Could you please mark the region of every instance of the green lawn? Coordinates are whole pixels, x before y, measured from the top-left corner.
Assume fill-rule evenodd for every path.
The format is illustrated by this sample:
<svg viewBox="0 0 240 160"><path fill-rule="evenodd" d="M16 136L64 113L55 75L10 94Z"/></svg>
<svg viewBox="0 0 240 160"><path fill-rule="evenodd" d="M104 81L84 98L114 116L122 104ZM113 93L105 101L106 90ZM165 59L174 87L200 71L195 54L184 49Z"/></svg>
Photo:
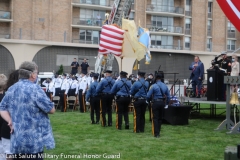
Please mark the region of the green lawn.
<svg viewBox="0 0 240 160"><path fill-rule="evenodd" d="M204 119L195 119L189 120L189 125L181 126L174 126L165 124L162 126L161 137L159 138L154 138L151 133L151 124L148 117L148 111L146 114L146 126L145 133L138 133L140 134L133 133L133 117L131 112L130 115L130 130L117 130L115 126L102 128L100 125L94 125L90 124L90 116L89 112L85 113L74 112L60 113L59 111L50 116L51 122L56 143L56 148L53 150L46 151L47 155L59 155L58 159L68 159L63 156L70 155L76 156L81 154L81 159L91 159L83 156L98 155L98 159L106 159L102 156L109 155L116 155L120 154L120 159L135 160L133 159L150 160L154 159L159 160L220 160L224 159L224 151L226 146L236 146L239 142L239 135L230 135L226 134L226 130L220 132L214 131L222 120ZM113 113L113 119L115 123L115 113ZM75 158L67 158L71 160ZM97 158L92 157L92 159L97 159Z"/></svg>

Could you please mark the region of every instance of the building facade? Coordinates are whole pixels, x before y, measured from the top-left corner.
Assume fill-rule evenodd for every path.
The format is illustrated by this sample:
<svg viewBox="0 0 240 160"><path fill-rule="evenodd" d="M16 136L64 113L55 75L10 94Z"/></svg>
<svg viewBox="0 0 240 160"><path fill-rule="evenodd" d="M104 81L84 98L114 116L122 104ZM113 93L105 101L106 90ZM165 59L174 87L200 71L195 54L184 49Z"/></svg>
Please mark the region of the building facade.
<svg viewBox="0 0 240 160"><path fill-rule="evenodd" d="M90 70L94 70L94 65L97 54L101 28L105 19L105 14L111 12L113 0L0 0L0 73L8 74L12 70L19 67L22 62L27 60L30 61L34 60L39 66L39 71L57 71L62 63L65 72L70 72L70 63L75 56L81 62L83 58L89 58ZM132 6L132 10L130 14L130 19L135 21L137 25L149 29L151 38L151 43L152 63L146 66L143 59L140 63L140 70L148 72L156 71L161 64L161 70L167 73L178 73L178 79L189 78L190 73L188 67L193 60L194 55L198 55L207 69L211 66L211 60L222 51L227 51L232 52L240 46L240 34L228 20L215 0L201 0L197 1L189 0L135 0ZM121 69L131 73L135 59L123 59L121 67L120 59L116 58L113 67L113 71L117 73ZM166 74L167 78L172 79L174 75Z"/></svg>

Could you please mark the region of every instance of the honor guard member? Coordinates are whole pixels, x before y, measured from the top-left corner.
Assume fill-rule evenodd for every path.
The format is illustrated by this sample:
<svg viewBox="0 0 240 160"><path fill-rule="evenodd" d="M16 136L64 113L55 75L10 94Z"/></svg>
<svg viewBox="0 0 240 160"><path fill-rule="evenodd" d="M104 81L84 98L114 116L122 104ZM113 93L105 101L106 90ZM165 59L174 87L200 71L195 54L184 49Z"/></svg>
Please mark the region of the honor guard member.
<svg viewBox="0 0 240 160"><path fill-rule="evenodd" d="M87 61L85 58L84 60L80 66L81 70L81 74L82 73L86 75L89 71L89 64L85 61Z"/></svg>
<svg viewBox="0 0 240 160"><path fill-rule="evenodd" d="M66 112L66 106L67 108L66 103L66 98L69 88L69 83L66 77L68 75L64 74L63 73L63 78L61 86L60 97L60 102L61 102L60 104L61 108L61 112Z"/></svg>
<svg viewBox="0 0 240 160"><path fill-rule="evenodd" d="M51 101L54 94L55 96L55 90L53 80L52 82L51 78L47 78L49 79L44 80L42 84L43 85L46 87L46 94L49 98Z"/></svg>
<svg viewBox="0 0 240 160"><path fill-rule="evenodd" d="M71 73L72 75L76 75L78 73L79 63L78 63L76 58L74 58L73 62L71 64L71 69L72 67Z"/></svg>
<svg viewBox="0 0 240 160"><path fill-rule="evenodd" d="M106 70L105 73L106 77L101 81L97 87L96 92L96 94L101 94L100 110L102 122L102 126L105 127L106 127L106 112L108 115L108 126L112 126L112 105L113 95L111 94L111 90L115 82L116 81L112 79L111 75L112 71L108 70Z"/></svg>
<svg viewBox="0 0 240 160"><path fill-rule="evenodd" d="M125 129L129 129L129 124L128 109L130 102L130 95L131 83L128 79L127 81L127 72L121 71L120 74L120 79L114 84L112 89L111 90L112 94L115 95L116 95L116 105L117 103L116 110L116 128L120 130L122 129L122 116L124 116L125 125Z"/></svg>
<svg viewBox="0 0 240 160"><path fill-rule="evenodd" d="M92 82L91 84L88 91L87 90L86 98L86 102L90 102L91 109L90 116L91 120L91 124L99 124L100 116L100 96L96 95L96 89L98 85L98 74L93 74L92 76L94 80L93 84ZM94 119L94 111L96 116L96 122Z"/></svg>
<svg viewBox="0 0 240 160"><path fill-rule="evenodd" d="M149 82L149 83L148 92L151 86L154 82L153 74L151 72L149 75L148 73L148 78L145 80ZM151 103L148 104L149 114L149 119L151 122L151 116L152 118L151 111Z"/></svg>
<svg viewBox="0 0 240 160"><path fill-rule="evenodd" d="M147 91L149 84L144 78L145 74L145 72L138 72L138 78L139 80L135 82L131 88L131 96L133 97L134 101L134 131L135 133L144 132L145 122L145 114L147 105L146 101Z"/></svg>
<svg viewBox="0 0 240 160"><path fill-rule="evenodd" d="M221 100L225 101L226 99L225 94L226 96L226 84L223 83L224 77L224 76L229 75L230 75L231 71L231 61L228 59L226 54L228 53L226 52L222 52L221 54L221 58L223 59L217 60L219 57L219 56L215 58L214 63L219 65L219 69L220 69L219 71L222 78L221 77L221 82L219 83L222 83L221 94L222 92L221 96Z"/></svg>
<svg viewBox="0 0 240 160"><path fill-rule="evenodd" d="M151 86L150 89L147 94L147 101L149 102L152 96L152 103L153 101L152 108L152 133L154 136L154 137L158 138L160 137L160 133L162 121L164 108L166 105L166 109L168 107L167 104L169 104L170 96L168 88L165 84L161 82L161 80L163 77L163 75L161 74L157 74L156 77L156 83Z"/></svg>
<svg viewBox="0 0 240 160"><path fill-rule="evenodd" d="M59 74L58 76L56 73L54 80L54 81L55 95L53 96L60 96L61 87L62 81L62 80Z"/></svg>
<svg viewBox="0 0 240 160"><path fill-rule="evenodd" d="M71 82L69 80L69 86L70 84L68 92L68 97L73 96L74 96L76 97L78 90L77 91L78 86L78 80L77 82L76 77L73 76ZM73 109L73 105L71 105L70 104L69 109ZM71 101L69 101L69 103L74 103Z"/></svg>
<svg viewBox="0 0 240 160"><path fill-rule="evenodd" d="M79 81L78 90L78 97L79 101L80 111L82 113L86 112L85 99L85 93L87 89L87 80L84 74L82 74L82 77L80 83Z"/></svg>

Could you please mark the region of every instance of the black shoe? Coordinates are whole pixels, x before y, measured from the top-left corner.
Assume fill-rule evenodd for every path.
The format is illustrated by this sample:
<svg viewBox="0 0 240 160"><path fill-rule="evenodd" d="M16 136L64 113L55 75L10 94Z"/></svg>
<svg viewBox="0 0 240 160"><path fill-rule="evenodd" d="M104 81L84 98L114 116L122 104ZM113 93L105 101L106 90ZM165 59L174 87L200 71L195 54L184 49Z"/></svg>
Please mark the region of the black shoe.
<svg viewBox="0 0 240 160"><path fill-rule="evenodd" d="M156 138L160 138L160 135L155 135L157 136L153 136Z"/></svg>
<svg viewBox="0 0 240 160"><path fill-rule="evenodd" d="M111 123L109 124L108 125L108 126L112 126L112 123Z"/></svg>
<svg viewBox="0 0 240 160"><path fill-rule="evenodd" d="M197 98L201 98L199 94L198 96L195 97Z"/></svg>
<svg viewBox="0 0 240 160"><path fill-rule="evenodd" d="M120 127L118 127L118 130L122 130L122 128Z"/></svg>
<svg viewBox="0 0 240 160"><path fill-rule="evenodd" d="M129 129L129 125L125 125L125 129Z"/></svg>
<svg viewBox="0 0 240 160"><path fill-rule="evenodd" d="M98 120L96 123L97 124L99 124Z"/></svg>
<svg viewBox="0 0 240 160"><path fill-rule="evenodd" d="M136 133L140 133L140 130L137 130Z"/></svg>
<svg viewBox="0 0 240 160"><path fill-rule="evenodd" d="M91 124L96 124L95 121L91 121Z"/></svg>

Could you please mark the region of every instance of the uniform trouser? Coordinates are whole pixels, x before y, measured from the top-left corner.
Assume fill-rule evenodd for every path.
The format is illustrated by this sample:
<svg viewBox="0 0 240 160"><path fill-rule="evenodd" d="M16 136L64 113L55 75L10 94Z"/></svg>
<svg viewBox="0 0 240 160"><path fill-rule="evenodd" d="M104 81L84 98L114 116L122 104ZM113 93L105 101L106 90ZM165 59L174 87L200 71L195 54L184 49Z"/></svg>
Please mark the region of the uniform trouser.
<svg viewBox="0 0 240 160"><path fill-rule="evenodd" d="M65 90L61 90L60 93L60 107L61 105L60 109L61 107L61 112L65 112L66 110L66 99Z"/></svg>
<svg viewBox="0 0 240 160"><path fill-rule="evenodd" d="M152 109L152 104L150 103L148 104L149 114L149 120L152 121L152 112L151 109L152 111L151 107Z"/></svg>
<svg viewBox="0 0 240 160"><path fill-rule="evenodd" d="M73 96L75 96L75 93L76 89L69 89L68 93L68 97ZM69 105L69 109L73 109L73 105ZM70 103L74 103L74 101L67 101Z"/></svg>
<svg viewBox="0 0 240 160"><path fill-rule="evenodd" d="M130 101L130 97L121 97L117 99L116 102L117 103L116 110L116 127L117 129L121 129L122 125L122 116L124 116L125 125L129 125L128 106L129 108Z"/></svg>
<svg viewBox="0 0 240 160"><path fill-rule="evenodd" d="M146 105L146 100L144 99L138 99L140 100L136 100L134 103L134 132L144 132L145 123L145 119Z"/></svg>
<svg viewBox="0 0 240 160"><path fill-rule="evenodd" d="M101 100L100 110L102 121L102 125L103 127L106 126L106 114L108 114L108 126L111 126L112 124L112 105L113 95L109 94L104 94L106 95L102 95Z"/></svg>
<svg viewBox="0 0 240 160"><path fill-rule="evenodd" d="M90 116L92 123L95 122L94 117L94 113L95 111L96 118L96 122L99 122L100 118L100 97L91 97L90 99L90 103L91 109Z"/></svg>
<svg viewBox="0 0 240 160"><path fill-rule="evenodd" d="M162 125L163 113L165 105L165 102L163 101L155 101L154 103L153 101L152 110L152 133L154 136L158 136L160 135L161 125Z"/></svg>
<svg viewBox="0 0 240 160"><path fill-rule="evenodd" d="M200 96L201 95L202 81L203 80L195 79L197 80L192 80L193 96L194 95L196 95L196 86L198 89L198 95Z"/></svg>
<svg viewBox="0 0 240 160"><path fill-rule="evenodd" d="M55 96L60 96L61 88L55 88Z"/></svg>
<svg viewBox="0 0 240 160"><path fill-rule="evenodd" d="M86 112L85 100L85 96L83 94L82 96L82 91L84 90L79 90L79 95L78 96L79 100L80 112L84 113L85 112Z"/></svg>

